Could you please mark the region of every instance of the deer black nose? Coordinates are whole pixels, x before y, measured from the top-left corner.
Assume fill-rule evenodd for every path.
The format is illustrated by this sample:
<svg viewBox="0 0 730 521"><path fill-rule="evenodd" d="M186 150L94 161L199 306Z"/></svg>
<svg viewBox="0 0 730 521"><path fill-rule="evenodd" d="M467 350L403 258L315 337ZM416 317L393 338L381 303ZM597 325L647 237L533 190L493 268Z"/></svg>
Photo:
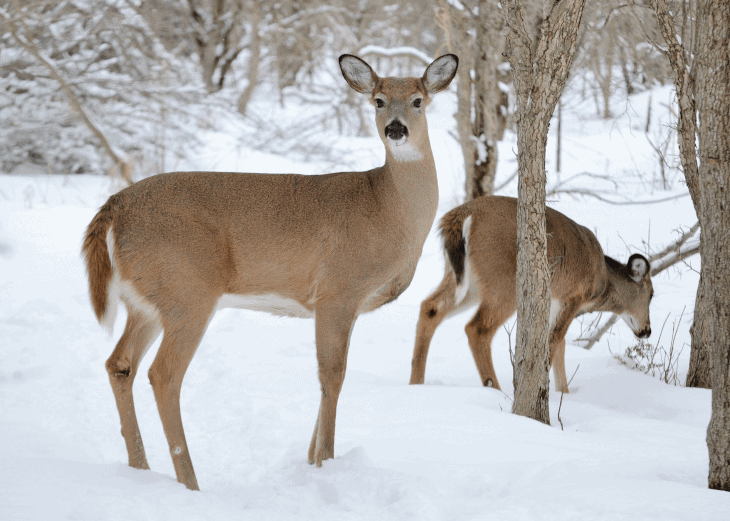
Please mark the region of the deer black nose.
<svg viewBox="0 0 730 521"><path fill-rule="evenodd" d="M386 137L390 139L395 141L399 140L403 137L408 135L408 129L402 124L396 120L391 123L385 128L385 133Z"/></svg>
<svg viewBox="0 0 730 521"><path fill-rule="evenodd" d="M650 337L651 333L651 328L647 328L643 330L637 335L637 336L642 339Z"/></svg>

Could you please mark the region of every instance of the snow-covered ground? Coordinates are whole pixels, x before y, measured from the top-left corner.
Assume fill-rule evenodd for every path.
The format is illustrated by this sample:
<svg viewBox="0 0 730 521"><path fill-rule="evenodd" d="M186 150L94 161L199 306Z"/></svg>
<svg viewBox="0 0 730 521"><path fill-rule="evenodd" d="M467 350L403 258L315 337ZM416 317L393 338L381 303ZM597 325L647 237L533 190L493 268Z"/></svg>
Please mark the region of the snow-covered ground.
<svg viewBox="0 0 730 521"><path fill-rule="evenodd" d="M437 519L448 520L597 519L730 520L730 494L707 490L708 456L704 437L710 414L710 391L670 386L621 364L612 356L636 342L622 322L589 352L572 343L588 324L575 322L567 335L566 372L575 377L558 413L561 395L553 391L550 397L551 427L511 414L511 369L506 331L494 339L494 362L505 392L481 387L462 328L471 316L468 312L443 323L433 339L424 386L407 386L419 303L440 281L443 260L434 232L429 238L412 285L397 301L359 319L352 336L347 375L338 406L336 456L318 469L305 461L319 400L312 321L228 309L217 313L186 376L182 397L184 425L201 491L193 493L177 483L146 372L155 354L154 346L143 362L135 386L137 412L151 470L130 469L104 364L120 334L125 315L118 318L115 335L108 338L93 318L79 249L84 228L114 187L105 177L29 177L0 175L0 520L260 519ZM643 134L647 94L616 104L617 119L607 122L590 119L577 103L565 108L562 180L583 172L606 175L617 183L616 193L647 201L683 192L679 182L671 192L658 191L649 182L657 164ZM625 261L632 251L658 250L677 236L673 230L696 222L689 197L656 204L621 206L564 196L550 205L595 230L607 253ZM682 348L678 374L684 382L689 356L689 332L698 275L682 265L656 277L652 317L655 344L664 319L668 321L660 343L669 347L671 325L678 329L674 348ZM239 148L240 139L211 134L208 147L179 168L317 173L323 164L304 164ZM442 215L461 198L461 155L451 135L453 98L446 93L437 98L429 115L431 137L439 171ZM344 139L334 143L343 150L357 151L342 163L365 169L382 161L382 144L372 139ZM514 138L509 135L501 145L500 177L507 177L516 167ZM655 90L653 104L668 103L670 90ZM552 170L555 148L551 137L547 162Z"/></svg>

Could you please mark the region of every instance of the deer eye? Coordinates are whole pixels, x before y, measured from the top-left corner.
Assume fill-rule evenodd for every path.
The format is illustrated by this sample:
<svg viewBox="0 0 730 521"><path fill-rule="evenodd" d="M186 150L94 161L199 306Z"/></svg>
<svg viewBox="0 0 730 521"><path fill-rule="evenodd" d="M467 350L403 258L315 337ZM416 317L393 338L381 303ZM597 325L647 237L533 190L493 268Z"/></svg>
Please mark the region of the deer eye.
<svg viewBox="0 0 730 521"><path fill-rule="evenodd" d="M377 109L378 108L382 108L385 106L385 102L380 98L376 98L375 101Z"/></svg>
<svg viewBox="0 0 730 521"><path fill-rule="evenodd" d="M419 108L420 108L422 103L422 99L420 98L416 98L412 103L414 107Z"/></svg>

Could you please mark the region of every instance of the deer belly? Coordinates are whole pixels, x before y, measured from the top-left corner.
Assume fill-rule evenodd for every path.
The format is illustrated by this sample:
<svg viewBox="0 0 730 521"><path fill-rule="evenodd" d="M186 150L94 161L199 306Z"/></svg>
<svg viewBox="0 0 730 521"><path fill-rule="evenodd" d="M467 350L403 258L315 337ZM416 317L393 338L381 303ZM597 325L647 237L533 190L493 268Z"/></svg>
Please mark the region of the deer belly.
<svg viewBox="0 0 730 521"><path fill-rule="evenodd" d="M272 294L248 295L224 294L218 302L217 309L230 308L245 309L259 311L264 311L275 315L304 318L311 318L314 316L313 312L294 299L271 293Z"/></svg>

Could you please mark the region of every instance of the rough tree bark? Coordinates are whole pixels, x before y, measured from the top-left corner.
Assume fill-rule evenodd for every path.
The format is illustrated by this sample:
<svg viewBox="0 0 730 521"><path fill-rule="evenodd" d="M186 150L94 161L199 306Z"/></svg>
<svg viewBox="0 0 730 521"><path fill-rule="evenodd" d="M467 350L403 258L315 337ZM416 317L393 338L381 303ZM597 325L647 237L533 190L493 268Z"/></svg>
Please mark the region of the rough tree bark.
<svg viewBox="0 0 730 521"><path fill-rule="evenodd" d="M698 50L696 62L697 77L696 96L699 119L699 141L702 244L702 272L706 303L705 337L712 357L712 414L707 433L709 456L709 488L730 491L730 258L728 254L730 250L730 45L730 4L725 0L700 0L697 5L698 29Z"/></svg>
<svg viewBox="0 0 730 521"><path fill-rule="evenodd" d="M457 75L457 112L455 116L458 138L464 158L466 201L493 193L498 159L497 142L502 139L505 127L509 96L498 87L500 79L506 82L505 74L501 69L505 42L502 32L504 18L498 0L477 0L475 4L476 10L460 8L451 3L443 3L439 17L439 24L447 35L450 51L460 55L460 66Z"/></svg>
<svg viewBox="0 0 730 521"><path fill-rule="evenodd" d="M543 18L536 47L527 31L524 12L520 0L503 0L507 42L507 52L512 68L517 102L516 123L517 127L519 179L518 183L517 290L517 335L514 365L515 377L513 413L521 415L549 424L549 368L548 325L550 306L550 284L547 258L545 220L545 152L549 122L568 76L577 46L577 33L586 0L546 0L543 5Z"/></svg>
<svg viewBox="0 0 730 521"><path fill-rule="evenodd" d="M686 182L699 220L702 226L702 214L699 184L699 174L697 162L696 139L697 128L696 124L695 87L692 69L687 62L688 53L680 43L675 29L676 25L665 0L652 0L652 7L655 12L660 30L667 46L667 54L672 68L679 110L677 124L680 159ZM704 325L707 314L705 292L705 278L701 274L696 296L693 325L690 330L691 336L691 346L690 363L686 383L687 387L711 388L711 358ZM704 233L700 238L702 248Z"/></svg>
<svg viewBox="0 0 730 521"><path fill-rule="evenodd" d="M452 4L446 3L442 9L443 17L442 27L447 34L449 43L449 52L458 52L460 59L460 65L457 71L457 111L455 115L457 135L464 159L466 195L466 199L469 200L471 180L474 176L475 166L474 158L477 153L476 143L473 139L472 122L472 85L471 72L473 68L474 60L473 49L474 45L473 38L469 33L470 28L469 15L456 8Z"/></svg>
<svg viewBox="0 0 730 521"><path fill-rule="evenodd" d="M507 96L499 87L500 70L505 42L502 33L504 20L498 0L479 0L478 7L474 67L475 73L473 102L474 106L474 118L472 138L475 142L472 159L473 163L472 176L466 179L466 197L467 201L483 195L492 195L494 190L498 156L497 142L501 140L505 130L508 101Z"/></svg>

